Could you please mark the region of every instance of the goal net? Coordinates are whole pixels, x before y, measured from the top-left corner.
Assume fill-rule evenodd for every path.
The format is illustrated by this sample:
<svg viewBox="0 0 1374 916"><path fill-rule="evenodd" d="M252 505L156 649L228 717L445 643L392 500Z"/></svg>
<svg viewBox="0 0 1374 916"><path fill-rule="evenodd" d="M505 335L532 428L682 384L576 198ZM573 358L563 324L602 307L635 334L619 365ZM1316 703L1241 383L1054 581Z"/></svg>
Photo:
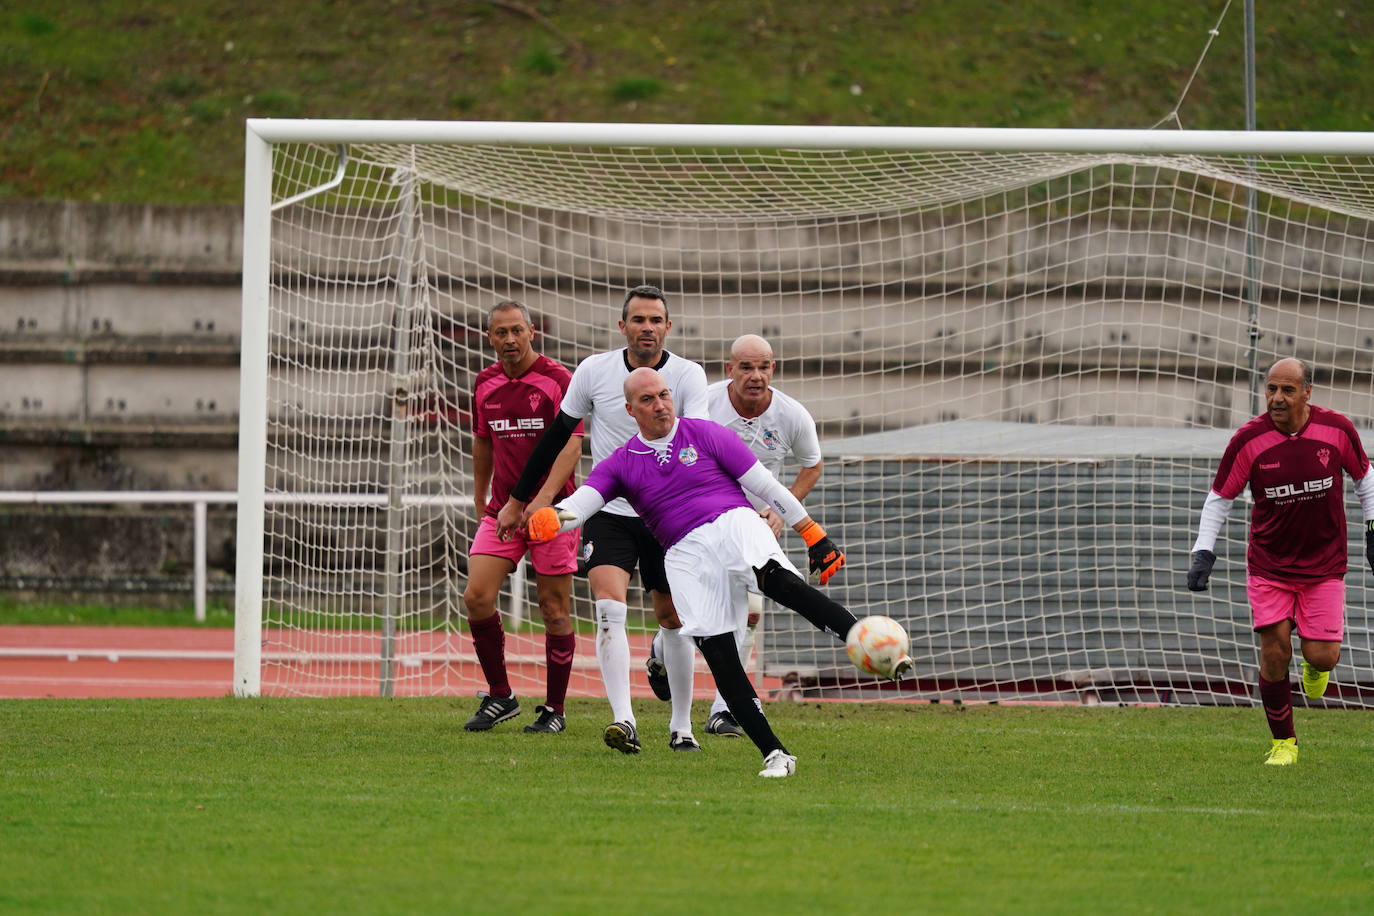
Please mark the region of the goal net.
<svg viewBox="0 0 1374 916"><path fill-rule="evenodd" d="M764 128L649 125L249 121L245 210L244 323L235 692L242 694L472 694L484 688L460 602L473 531L471 401L474 376L494 359L483 330L487 309L506 297L525 303L536 318L536 349L567 365L624 343L615 327L625 289L646 282L666 290L674 324L666 345L721 379L730 341L746 332L767 337L780 363L774 384L807 405L821 430L825 472L806 504L850 558L827 591L858 614L889 614L909 629L916 668L896 687L857 675L839 645L784 609L768 607L750 671L765 697L872 697L970 702L1252 703L1257 657L1244 589L1248 500L1240 498L1222 534L1210 592L1188 593L1183 580L1203 498L1230 433L1261 410L1262 377L1276 357L1298 355L1315 369L1314 403L1341 410L1374 439L1373 135L1109 131ZM1326 705L1374 703L1370 589L1357 502L1347 492L1351 546L1346 643ZM544 696L544 641L531 582L519 570L501 600L516 694ZM570 695L602 696L586 581L573 583L580 637ZM637 679L653 618L632 582L631 634ZM804 546L787 532L783 543L804 569ZM698 663L699 695L710 695L710 674Z"/></svg>

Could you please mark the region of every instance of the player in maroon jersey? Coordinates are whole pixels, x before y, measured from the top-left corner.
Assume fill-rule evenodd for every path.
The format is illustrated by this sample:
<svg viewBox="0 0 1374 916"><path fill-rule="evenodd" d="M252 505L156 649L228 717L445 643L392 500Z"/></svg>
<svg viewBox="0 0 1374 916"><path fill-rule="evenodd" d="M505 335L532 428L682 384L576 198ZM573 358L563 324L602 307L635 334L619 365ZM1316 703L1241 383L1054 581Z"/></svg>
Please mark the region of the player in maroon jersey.
<svg viewBox="0 0 1374 916"><path fill-rule="evenodd" d="M1297 760L1289 669L1293 653L1291 637L1296 627L1301 646L1304 693L1314 700L1324 695L1343 640L1347 538L1342 471L1356 481L1355 492L1361 504L1366 534L1366 557L1374 570L1374 475L1354 424L1340 413L1308 403L1312 385L1311 368L1295 357L1277 360L1265 379L1266 412L1244 424L1231 438L1204 504L1187 580L1189 590L1205 591L1215 559L1213 546L1234 501L1248 485L1253 501L1247 556L1247 595L1260 641L1259 692L1273 738L1266 765L1289 765Z"/></svg>
<svg viewBox="0 0 1374 916"><path fill-rule="evenodd" d="M464 725L468 731L484 731L521 713L506 674L503 625L495 604L501 586L528 550L536 576L537 600L545 628L547 675L546 701L525 731L555 733L565 730L564 702L570 677L575 641L570 615L572 573L576 570L577 536L573 531L548 543L529 543L521 532L502 540L497 534L496 519L542 433L557 415L572 375L565 367L533 350L533 328L527 308L514 301L501 301L488 312L488 338L499 359L476 377L473 398L473 455L474 501L479 527L470 549L468 582L463 597L476 653L489 687L477 711ZM540 485L539 498L548 501L566 497L576 489L572 476L581 453L582 430L579 424Z"/></svg>

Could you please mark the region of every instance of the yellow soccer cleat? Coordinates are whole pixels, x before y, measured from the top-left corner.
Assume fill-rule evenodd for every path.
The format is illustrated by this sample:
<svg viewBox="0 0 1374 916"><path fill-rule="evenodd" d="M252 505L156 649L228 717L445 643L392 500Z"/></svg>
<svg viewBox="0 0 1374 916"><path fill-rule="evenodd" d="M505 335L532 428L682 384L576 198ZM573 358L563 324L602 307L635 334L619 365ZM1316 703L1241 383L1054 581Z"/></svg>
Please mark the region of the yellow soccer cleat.
<svg viewBox="0 0 1374 916"><path fill-rule="evenodd" d="M1304 692L1309 699L1318 699L1325 695L1329 682L1330 672L1317 669L1304 659L1302 666L1302 684Z"/></svg>
<svg viewBox="0 0 1374 916"><path fill-rule="evenodd" d="M1285 739L1273 739L1272 747L1267 754L1264 761L1264 765L1283 766L1295 763L1298 756L1298 750L1295 737Z"/></svg>

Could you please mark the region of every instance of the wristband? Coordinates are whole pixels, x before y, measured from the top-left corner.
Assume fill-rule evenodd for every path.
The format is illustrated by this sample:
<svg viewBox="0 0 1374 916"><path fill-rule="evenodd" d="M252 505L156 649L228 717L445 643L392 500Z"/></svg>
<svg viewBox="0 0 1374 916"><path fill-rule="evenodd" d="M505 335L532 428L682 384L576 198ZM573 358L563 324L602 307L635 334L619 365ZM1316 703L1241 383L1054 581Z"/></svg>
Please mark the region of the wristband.
<svg viewBox="0 0 1374 916"><path fill-rule="evenodd" d="M813 519L809 519L807 524L798 532L808 547L815 545L817 542L826 537L826 531Z"/></svg>

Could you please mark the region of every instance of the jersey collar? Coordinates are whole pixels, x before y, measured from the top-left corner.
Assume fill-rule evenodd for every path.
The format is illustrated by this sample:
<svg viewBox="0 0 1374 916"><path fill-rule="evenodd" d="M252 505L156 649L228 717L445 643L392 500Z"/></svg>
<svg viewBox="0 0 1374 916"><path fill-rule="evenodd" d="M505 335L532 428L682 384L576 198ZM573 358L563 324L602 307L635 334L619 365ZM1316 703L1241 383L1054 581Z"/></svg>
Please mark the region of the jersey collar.
<svg viewBox="0 0 1374 916"><path fill-rule="evenodd" d="M670 446L678 429L681 418L677 417L668 433L664 437L653 440L649 440L645 439L642 432L636 434L638 439L646 445L659 450Z"/></svg>
<svg viewBox="0 0 1374 916"><path fill-rule="evenodd" d="M665 349L661 351L660 358L654 366L650 367L656 371L661 370L668 360L670 353ZM634 371L637 367L630 365L628 358L628 348L622 348L622 361L627 371Z"/></svg>

